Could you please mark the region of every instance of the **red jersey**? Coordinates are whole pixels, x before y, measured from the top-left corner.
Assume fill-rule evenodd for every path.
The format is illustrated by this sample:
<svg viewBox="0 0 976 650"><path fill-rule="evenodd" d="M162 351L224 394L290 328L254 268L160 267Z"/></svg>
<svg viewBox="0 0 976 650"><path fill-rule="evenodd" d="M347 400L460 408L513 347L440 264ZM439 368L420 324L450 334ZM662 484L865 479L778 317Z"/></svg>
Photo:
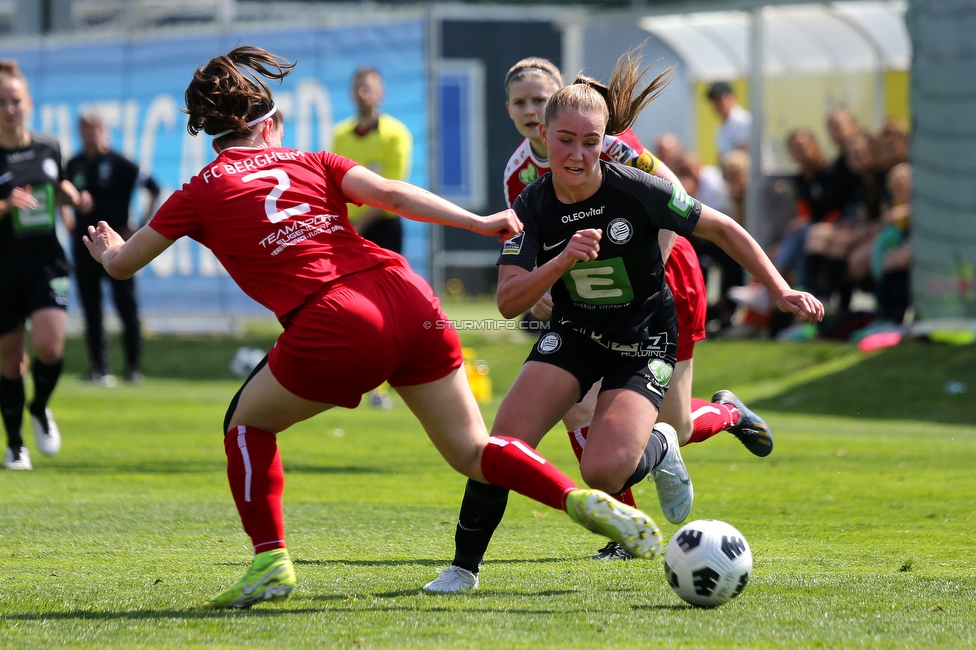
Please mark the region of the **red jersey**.
<svg viewBox="0 0 976 650"><path fill-rule="evenodd" d="M508 207L512 207L515 200L524 188L550 170L548 159L540 159L532 150L529 140L525 139L512 155L506 167L503 178L505 196ZM637 167L652 175L660 161L644 147L630 128L617 135L605 135L601 155L601 159Z"/></svg>
<svg viewBox="0 0 976 650"><path fill-rule="evenodd" d="M275 313L279 319L304 304L307 298L320 290L324 283L386 263L408 266L401 256L375 245L359 236L348 221L346 200L340 185L347 171L358 163L328 152L311 153L282 148L272 149L234 147L223 150L212 162L168 198L148 225L171 241L187 235L211 250L232 278L246 294Z"/></svg>
<svg viewBox="0 0 976 650"><path fill-rule="evenodd" d="M678 324L678 341L677 362L693 358L694 343L706 337L707 290L697 254L690 241L683 237L677 236L665 266L665 280L673 294Z"/></svg>

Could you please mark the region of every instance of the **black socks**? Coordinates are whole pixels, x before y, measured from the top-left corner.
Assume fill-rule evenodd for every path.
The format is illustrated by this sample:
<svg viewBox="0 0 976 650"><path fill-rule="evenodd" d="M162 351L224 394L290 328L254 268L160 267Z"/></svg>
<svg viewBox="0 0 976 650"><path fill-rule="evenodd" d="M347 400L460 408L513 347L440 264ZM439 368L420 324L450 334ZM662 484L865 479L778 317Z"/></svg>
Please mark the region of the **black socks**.
<svg viewBox="0 0 976 650"><path fill-rule="evenodd" d="M63 358L52 364L46 364L35 358L31 367L34 384L34 398L29 409L33 415L39 415L43 413L54 390L63 368Z"/></svg>
<svg viewBox="0 0 976 650"><path fill-rule="evenodd" d="M7 436L8 446L12 449L19 450L23 445L23 440L21 436L21 430L25 400L24 378L10 379L0 376L0 411Z"/></svg>
<svg viewBox="0 0 976 650"><path fill-rule="evenodd" d="M668 444L666 438L656 428L652 430L649 440L634 472L624 485L621 491L625 490L644 480L651 470L662 461L668 448Z"/></svg>
<svg viewBox="0 0 976 650"><path fill-rule="evenodd" d="M475 573L479 572L480 566L494 532L504 515L510 490L468 479L459 514L459 518L455 535L455 556L452 564Z"/></svg>

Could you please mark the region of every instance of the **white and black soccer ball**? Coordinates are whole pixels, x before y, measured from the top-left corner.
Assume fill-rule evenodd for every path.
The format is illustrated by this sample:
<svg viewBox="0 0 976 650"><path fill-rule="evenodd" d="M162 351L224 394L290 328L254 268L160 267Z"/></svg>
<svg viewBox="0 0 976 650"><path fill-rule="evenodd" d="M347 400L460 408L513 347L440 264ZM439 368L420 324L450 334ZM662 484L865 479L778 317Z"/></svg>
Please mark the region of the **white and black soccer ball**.
<svg viewBox="0 0 976 650"><path fill-rule="evenodd" d="M710 519L694 521L685 525L674 534L666 548L664 569L668 583L676 594L690 604L702 607L715 607L723 604L739 595L746 586L752 571L752 553L746 539L736 528L725 522Z"/></svg>
<svg viewBox="0 0 976 650"><path fill-rule="evenodd" d="M247 378L256 366L261 362L265 355L265 352L259 349L248 347L241 347L236 352L230 363L230 370L234 377L241 379Z"/></svg>

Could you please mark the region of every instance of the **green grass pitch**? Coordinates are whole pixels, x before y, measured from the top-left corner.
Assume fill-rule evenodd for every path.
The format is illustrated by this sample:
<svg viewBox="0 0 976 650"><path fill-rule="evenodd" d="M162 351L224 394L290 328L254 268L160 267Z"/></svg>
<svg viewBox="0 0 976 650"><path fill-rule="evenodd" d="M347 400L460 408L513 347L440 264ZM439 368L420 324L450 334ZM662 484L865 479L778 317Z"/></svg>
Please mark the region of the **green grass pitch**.
<svg viewBox="0 0 976 650"><path fill-rule="evenodd" d="M274 336L256 335L241 339L152 339L147 341L146 382L142 387L94 388L75 379L85 369L81 340L69 341L66 374L51 404L65 439L61 455L48 459L33 451L34 472L0 471L0 647L538 648L904 648L973 646L976 638L976 349L912 342L865 357L850 345L709 341L697 347L695 395L707 399L717 388L731 388L769 420L777 445L769 459L753 458L727 433L683 450L697 490L693 517L730 521L747 537L754 555L754 576L740 597L717 610L692 609L677 598L665 583L661 560L606 563L586 560L604 541L572 524L567 517L515 494L485 563L480 591L451 596L431 597L418 591L452 556L454 526L465 479L451 472L398 399L393 410L333 410L282 434L280 442L286 474L285 515L300 585L291 602L239 612L209 612L199 605L241 576L251 556L226 484L220 427L227 403L238 387L226 368L238 345L268 345ZM489 420L531 343L496 333L465 333L465 341L489 362L496 391L483 411ZM561 467L579 477L564 431L554 430L539 448ZM661 517L652 484L636 487L637 500L661 525L667 540L676 529ZM947 381L967 381L970 391L956 396L942 389Z"/></svg>

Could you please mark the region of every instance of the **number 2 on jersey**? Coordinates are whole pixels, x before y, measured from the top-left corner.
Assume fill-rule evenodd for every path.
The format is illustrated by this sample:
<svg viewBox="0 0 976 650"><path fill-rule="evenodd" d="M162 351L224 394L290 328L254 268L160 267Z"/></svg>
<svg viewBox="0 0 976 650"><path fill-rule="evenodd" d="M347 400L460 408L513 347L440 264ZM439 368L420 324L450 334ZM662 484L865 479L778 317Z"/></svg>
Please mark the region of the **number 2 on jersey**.
<svg viewBox="0 0 976 650"><path fill-rule="evenodd" d="M286 172L280 169L268 169L255 172L242 177L241 181L246 183L261 178L270 177L276 179L276 185L266 196L264 205L266 214L270 222L275 224L288 218L304 214L311 210L307 202L282 210L278 210L277 201L290 187L290 180Z"/></svg>

